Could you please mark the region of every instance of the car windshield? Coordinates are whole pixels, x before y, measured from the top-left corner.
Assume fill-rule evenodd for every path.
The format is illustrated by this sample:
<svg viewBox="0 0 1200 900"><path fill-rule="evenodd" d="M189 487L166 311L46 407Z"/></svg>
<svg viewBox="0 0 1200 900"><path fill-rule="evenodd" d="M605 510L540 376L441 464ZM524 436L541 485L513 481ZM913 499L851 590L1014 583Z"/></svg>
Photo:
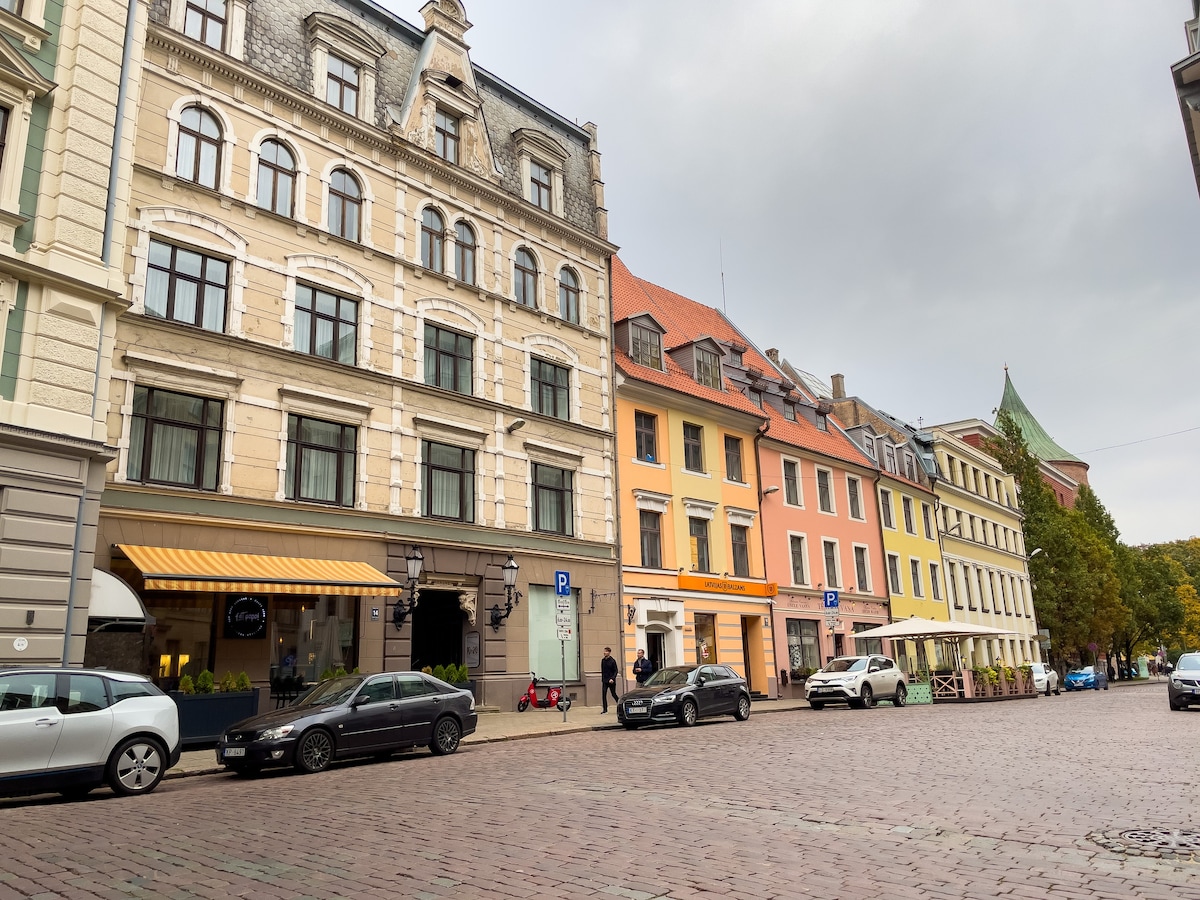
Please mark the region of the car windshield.
<svg viewBox="0 0 1200 900"><path fill-rule="evenodd" d="M645 681L644 686L658 686L681 685L691 682L690 676L694 670L686 667L671 667L661 669L654 673Z"/></svg>
<svg viewBox="0 0 1200 900"><path fill-rule="evenodd" d="M293 705L298 706L329 706L345 702L363 682L363 676L346 676L328 680L317 685L297 699Z"/></svg>
<svg viewBox="0 0 1200 900"><path fill-rule="evenodd" d="M823 672L855 672L864 670L867 665L867 660L864 656L857 658L838 658L833 660L820 670Z"/></svg>
<svg viewBox="0 0 1200 900"><path fill-rule="evenodd" d="M1087 667L1078 668L1071 670L1071 674L1079 674L1088 675L1093 674L1094 671L1092 666L1085 666Z"/></svg>
<svg viewBox="0 0 1200 900"><path fill-rule="evenodd" d="M1184 655L1179 658L1176 667L1176 671L1200 671L1200 655Z"/></svg>

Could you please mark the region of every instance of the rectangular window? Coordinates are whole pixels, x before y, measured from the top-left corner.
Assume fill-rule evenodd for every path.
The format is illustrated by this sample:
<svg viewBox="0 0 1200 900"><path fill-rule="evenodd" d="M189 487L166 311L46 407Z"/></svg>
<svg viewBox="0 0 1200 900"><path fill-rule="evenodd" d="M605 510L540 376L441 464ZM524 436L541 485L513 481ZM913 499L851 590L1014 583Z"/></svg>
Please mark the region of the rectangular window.
<svg viewBox="0 0 1200 900"><path fill-rule="evenodd" d="M706 573L711 572L708 537L708 520L703 518L689 517L689 535L692 566L695 571Z"/></svg>
<svg viewBox="0 0 1200 900"><path fill-rule="evenodd" d="M214 49L219 50L223 49L223 37L227 19L226 4L225 0L187 0L185 11L184 32L186 36L201 42ZM19 7L19 2L0 3L0 8L15 10Z"/></svg>
<svg viewBox="0 0 1200 900"><path fill-rule="evenodd" d="M837 542L825 540L823 544L823 552L825 571L825 584L827 588L840 588L840 580L838 566Z"/></svg>
<svg viewBox="0 0 1200 900"><path fill-rule="evenodd" d="M226 261L159 241L150 240L145 297L145 311L149 315L200 327L215 332L224 332L229 265Z"/></svg>
<svg viewBox="0 0 1200 900"><path fill-rule="evenodd" d="M803 536L791 535L789 539L792 574L792 584L797 585L808 585L808 579L806 569L806 563L805 540Z"/></svg>
<svg viewBox="0 0 1200 900"><path fill-rule="evenodd" d="M925 537L928 540L934 540L933 529L932 510L929 504L922 502L922 515Z"/></svg>
<svg viewBox="0 0 1200 900"><path fill-rule="evenodd" d="M905 496L901 498L905 529L906 533L914 535L916 534L913 505L911 498Z"/></svg>
<svg viewBox="0 0 1200 900"><path fill-rule="evenodd" d="M569 395L570 369L534 358L531 361L531 381L532 403L533 411L564 420L569 419Z"/></svg>
<svg viewBox="0 0 1200 900"><path fill-rule="evenodd" d="M788 618L786 622L790 674L793 681L803 679L821 667L820 656L818 622Z"/></svg>
<svg viewBox="0 0 1200 900"><path fill-rule="evenodd" d="M359 73L356 66L342 58L330 53L328 59L326 101L346 113L357 115L359 83Z"/></svg>
<svg viewBox="0 0 1200 900"><path fill-rule="evenodd" d="M662 568L661 541L661 514L653 511L641 510L639 514L641 555L641 566L649 568Z"/></svg>
<svg viewBox="0 0 1200 900"><path fill-rule="evenodd" d="M795 404L786 401L783 405L783 415L786 420L794 422L796 421L796 411Z"/></svg>
<svg viewBox="0 0 1200 900"><path fill-rule="evenodd" d="M900 563L899 555L889 553L887 556L887 563L889 582L889 589L892 594L898 596L903 594L903 589L901 580Z"/></svg>
<svg viewBox="0 0 1200 900"><path fill-rule="evenodd" d="M785 497L786 501L789 505L800 506L801 502L799 463L794 461L784 460L783 466Z"/></svg>
<svg viewBox="0 0 1200 900"><path fill-rule="evenodd" d="M882 639L878 638L855 638L856 653L860 655L883 655L882 643ZM853 633L859 633L878 626L866 623L854 623L853 628Z"/></svg>
<svg viewBox="0 0 1200 900"><path fill-rule="evenodd" d="M530 584L528 590L528 630L529 666L532 671L554 673L554 679L560 678L569 683L580 679L579 613L580 590L576 587L568 598L557 596L553 585L538 585ZM564 611L571 621L570 636L564 643L559 639L558 615ZM559 601L564 599L569 599L570 604L568 610L559 610Z"/></svg>
<svg viewBox="0 0 1200 900"><path fill-rule="evenodd" d="M734 482L743 483L742 458L742 440L736 437L726 436L724 440L726 463L726 475L727 479Z"/></svg>
<svg viewBox="0 0 1200 900"><path fill-rule="evenodd" d="M863 514L861 500L861 483L859 478L847 476L847 482L849 505L849 514L852 519L859 520L864 519Z"/></svg>
<svg viewBox="0 0 1200 900"><path fill-rule="evenodd" d="M704 385L717 390L722 390L720 359L716 354L698 347L695 351L695 375L697 382Z"/></svg>
<svg viewBox="0 0 1200 900"><path fill-rule="evenodd" d="M976 569L976 573L981 611L990 612L988 595L984 585L984 573L982 569Z"/></svg>
<svg viewBox="0 0 1200 900"><path fill-rule="evenodd" d="M636 453L637 459L649 462L657 462L656 441L656 417L650 414L635 411L635 431Z"/></svg>
<svg viewBox="0 0 1200 900"><path fill-rule="evenodd" d="M325 503L348 507L353 506L356 474L357 427L319 420L289 413L285 495L289 499Z"/></svg>
<svg viewBox="0 0 1200 900"><path fill-rule="evenodd" d="M5 149L7 142L7 128L11 112L8 107L0 106L0 166L2 166L5 155Z"/></svg>
<svg viewBox="0 0 1200 900"><path fill-rule="evenodd" d="M632 323L630 327L631 343L631 350L630 355L635 363L661 371L663 367L662 362L661 336L658 332L644 326Z"/></svg>
<svg viewBox="0 0 1200 900"><path fill-rule="evenodd" d="M567 470L534 463L532 469L534 492L534 530L569 536L573 534L573 473Z"/></svg>
<svg viewBox="0 0 1200 900"><path fill-rule="evenodd" d="M223 405L220 401L137 385L134 392L127 477L132 481L173 485L211 491L217 490L221 457L221 439L223 427Z"/></svg>
<svg viewBox="0 0 1200 900"><path fill-rule="evenodd" d="M358 302L353 300L302 284L297 284L295 306L295 349L299 352L354 365L356 357Z"/></svg>
<svg viewBox="0 0 1200 900"><path fill-rule="evenodd" d="M955 608L962 609L962 603L958 593L957 570L957 565L953 562L947 562L947 586L949 597Z"/></svg>
<svg viewBox="0 0 1200 900"><path fill-rule="evenodd" d="M929 563L930 583L930 594L933 601L938 602L942 602L939 567L936 563Z"/></svg>
<svg viewBox="0 0 1200 900"><path fill-rule="evenodd" d="M920 560L916 559L910 559L910 575L912 586L913 596L917 598L923 598L924 594L922 581L921 564Z"/></svg>
<svg viewBox="0 0 1200 900"><path fill-rule="evenodd" d="M975 591L972 586L971 569L969 565L964 564L963 569L964 587L969 609L973 611L977 609L977 603Z"/></svg>
<svg viewBox="0 0 1200 900"><path fill-rule="evenodd" d="M748 527L731 524L730 529L732 550L733 572L735 576L745 578L750 576L748 538Z"/></svg>
<svg viewBox="0 0 1200 900"><path fill-rule="evenodd" d="M763 394L760 390L750 389L747 394L748 398L753 402L755 406L762 410L763 406Z"/></svg>
<svg viewBox="0 0 1200 900"><path fill-rule="evenodd" d="M440 157L453 164L457 164L459 160L459 145L460 123L459 119L439 109L436 113L435 128L435 153Z"/></svg>
<svg viewBox="0 0 1200 900"><path fill-rule="evenodd" d="M858 591L862 593L868 593L870 589L869 554L868 548L864 547L854 547L855 565Z"/></svg>
<svg viewBox="0 0 1200 900"><path fill-rule="evenodd" d="M717 660L716 627L715 616L711 614L701 614L697 613L694 617L694 628L697 664L715 664Z"/></svg>
<svg viewBox="0 0 1200 900"><path fill-rule="evenodd" d="M684 422L683 429L684 459L684 468L690 472L704 472L702 437L702 427Z"/></svg>
<svg viewBox="0 0 1200 900"><path fill-rule="evenodd" d="M451 519L466 522L474 522L474 451L424 440L422 444L423 476L422 481L423 495L422 514L427 517Z"/></svg>
<svg viewBox="0 0 1200 900"><path fill-rule="evenodd" d="M473 350L473 338L426 323L424 330L424 368L426 384L466 394L472 394Z"/></svg>
<svg viewBox="0 0 1200 900"><path fill-rule="evenodd" d="M896 459L895 450L893 446L889 444L885 444L885 469L891 473L896 473Z"/></svg>
<svg viewBox="0 0 1200 900"><path fill-rule="evenodd" d="M552 182L551 177L551 170L537 162L530 160L530 201L536 206L546 211L551 211Z"/></svg>
<svg viewBox="0 0 1200 900"><path fill-rule="evenodd" d="M904 453L905 471L906 477L911 481L916 482L917 480L914 457L908 453Z"/></svg>
<svg viewBox="0 0 1200 900"><path fill-rule="evenodd" d="M892 501L892 494L890 491L881 489L879 492L881 517L884 527L894 529L894 521Z"/></svg>
<svg viewBox="0 0 1200 900"><path fill-rule="evenodd" d="M817 479L819 508L823 512L831 513L834 512L831 480L833 474L828 470L817 468Z"/></svg>

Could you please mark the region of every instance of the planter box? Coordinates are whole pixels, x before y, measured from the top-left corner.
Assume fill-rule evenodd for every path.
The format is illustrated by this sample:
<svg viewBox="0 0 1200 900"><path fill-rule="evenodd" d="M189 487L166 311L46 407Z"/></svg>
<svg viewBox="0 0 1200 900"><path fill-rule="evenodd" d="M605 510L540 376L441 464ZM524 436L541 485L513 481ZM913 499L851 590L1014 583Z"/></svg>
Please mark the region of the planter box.
<svg viewBox="0 0 1200 900"><path fill-rule="evenodd" d="M177 692L169 693L179 709L179 721L181 740L184 747L216 743L223 731L231 724L254 715L258 712L258 691L222 692L207 694L185 694Z"/></svg>
<svg viewBox="0 0 1200 900"><path fill-rule="evenodd" d="M476 681L472 679L466 682L458 683L453 683L454 687L469 690L478 701L478 696L476 688Z"/></svg>

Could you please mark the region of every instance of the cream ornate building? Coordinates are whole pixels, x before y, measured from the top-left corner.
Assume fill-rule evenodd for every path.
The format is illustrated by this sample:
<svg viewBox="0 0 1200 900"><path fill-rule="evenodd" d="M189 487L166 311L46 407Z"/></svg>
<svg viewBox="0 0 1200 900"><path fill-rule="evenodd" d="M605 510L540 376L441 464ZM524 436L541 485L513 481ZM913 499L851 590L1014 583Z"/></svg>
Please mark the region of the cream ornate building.
<svg viewBox="0 0 1200 900"><path fill-rule="evenodd" d="M163 684L201 669L245 671L256 681L358 665L365 671L457 663L466 665L483 701L509 709L534 668L586 701L588 672L619 632L614 494L608 240L595 126L579 126L472 63L463 37L470 24L457 0L426 3L420 29L371 3L158 0L151 7L138 119L126 263L129 311L118 324L107 435L119 454L110 467L100 524L98 559L134 584L158 622L149 668ZM520 567L514 595L502 586L508 559ZM410 586L405 566L421 554L421 577ZM241 635L233 620L249 616L251 635Z"/></svg>
<svg viewBox="0 0 1200 900"><path fill-rule="evenodd" d="M96 527L106 462L114 456L105 431L107 385L116 319L125 304L121 268L136 80L146 7L112 0L68 0L63 4L28 0L0 3L0 664L82 664L92 577Z"/></svg>

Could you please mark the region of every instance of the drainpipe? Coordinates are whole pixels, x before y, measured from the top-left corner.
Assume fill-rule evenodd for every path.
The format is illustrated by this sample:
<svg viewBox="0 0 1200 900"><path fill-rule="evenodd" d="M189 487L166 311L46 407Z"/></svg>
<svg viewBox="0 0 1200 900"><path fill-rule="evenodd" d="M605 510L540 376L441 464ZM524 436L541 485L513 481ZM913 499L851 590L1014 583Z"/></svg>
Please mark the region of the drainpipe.
<svg viewBox="0 0 1200 900"><path fill-rule="evenodd" d="M106 269L110 264L112 238L119 178L118 167L120 162L124 120L123 111L127 99L130 68L133 54L138 6L138 0L129 0L127 13L121 69L117 97L105 216L102 238L101 263ZM82 550L83 526L90 476L93 468L100 461L94 457L87 460L77 511L66 613L66 623L61 663L63 667L69 665L74 611L77 604L78 574ZM95 357L91 419L95 423L99 399L98 394L104 339L104 316L102 310Z"/></svg>
<svg viewBox="0 0 1200 900"><path fill-rule="evenodd" d="M766 538L766 533L762 507L763 492L760 444L762 438L770 431L771 421L768 417L757 430L754 439L754 450L759 508L759 523L764 579L767 575ZM774 598L769 598L769 611L768 618L771 643L774 662L773 667L778 664L779 657L776 651L774 612L775 608ZM773 672L777 679L777 697L781 695L781 677Z"/></svg>

